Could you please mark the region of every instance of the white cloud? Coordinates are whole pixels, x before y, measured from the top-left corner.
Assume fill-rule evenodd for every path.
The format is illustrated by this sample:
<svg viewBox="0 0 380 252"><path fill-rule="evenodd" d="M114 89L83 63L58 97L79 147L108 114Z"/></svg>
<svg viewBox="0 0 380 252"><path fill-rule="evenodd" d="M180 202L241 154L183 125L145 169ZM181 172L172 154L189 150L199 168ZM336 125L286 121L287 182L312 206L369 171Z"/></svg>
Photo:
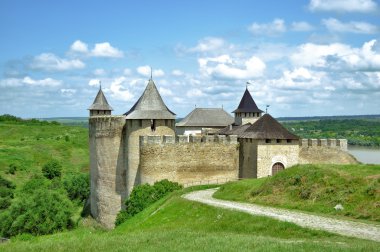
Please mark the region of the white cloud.
<svg viewBox="0 0 380 252"><path fill-rule="evenodd" d="M62 96L67 97L71 97L78 91L75 89L60 89L60 91L62 95Z"/></svg>
<svg viewBox="0 0 380 252"><path fill-rule="evenodd" d="M309 9L312 11L324 11L347 12L360 12L365 13L375 11L377 8L377 3L372 0L311 0L309 4Z"/></svg>
<svg viewBox="0 0 380 252"><path fill-rule="evenodd" d="M37 56L35 56L30 64L30 68L32 69L48 71L62 71L76 69L81 69L85 67L85 65L81 60L77 59L70 60L66 59L63 59L51 53L44 53Z"/></svg>
<svg viewBox="0 0 380 252"><path fill-rule="evenodd" d="M184 73L180 70L176 69L174 70L173 70L171 74L174 76L182 76Z"/></svg>
<svg viewBox="0 0 380 252"><path fill-rule="evenodd" d="M106 74L106 71L104 69L100 68L96 69L93 71L93 73L94 75L101 76Z"/></svg>
<svg viewBox="0 0 380 252"><path fill-rule="evenodd" d="M187 91L186 94L186 95L188 98L201 97L205 96L205 94L199 89L191 89Z"/></svg>
<svg viewBox="0 0 380 252"><path fill-rule="evenodd" d="M90 86L99 86L100 82L100 80L98 79L91 79L88 84Z"/></svg>
<svg viewBox="0 0 380 252"><path fill-rule="evenodd" d="M91 56L100 57L120 58L121 58L124 56L123 52L118 49L111 46L109 42L102 42L104 43L99 43L95 44L95 46L91 51Z"/></svg>
<svg viewBox="0 0 380 252"><path fill-rule="evenodd" d="M197 46L194 47L189 49L190 52L207 52L217 50L223 47L225 44L224 40L220 38L212 37L206 37L198 42Z"/></svg>
<svg viewBox="0 0 380 252"><path fill-rule="evenodd" d="M88 45L85 43L79 40L77 40L71 45L70 50L71 52L82 53L88 53Z"/></svg>
<svg viewBox="0 0 380 252"><path fill-rule="evenodd" d="M236 60L232 59L229 55L223 55L213 58L202 58L198 59L199 64L201 73L207 76L211 76L219 78L238 79L246 79L258 77L262 75L266 67L265 63L259 58L255 56L253 56L247 60L242 60L240 59Z"/></svg>
<svg viewBox="0 0 380 252"><path fill-rule="evenodd" d="M62 82L63 81L50 78L40 79L34 79L28 76L27 76L23 78L10 78L4 79L0 81L0 86L7 87L11 87L30 86L51 87L53 87L58 86L62 84Z"/></svg>
<svg viewBox="0 0 380 252"><path fill-rule="evenodd" d="M322 22L325 27L331 32L341 32L343 33L348 32L362 34L373 34L378 32L379 31L378 27L372 24L365 22L357 22L353 21L346 23L344 23L334 18L331 18L327 19L323 19Z"/></svg>
<svg viewBox="0 0 380 252"><path fill-rule="evenodd" d="M139 74L146 77L150 77L151 73L151 67L147 65L143 66L141 66L136 69ZM161 77L165 75L164 71L161 69L156 69L152 71L152 74L153 78L156 77Z"/></svg>
<svg viewBox="0 0 380 252"><path fill-rule="evenodd" d="M115 98L116 99L126 101L131 101L134 99L134 95L123 86L127 79L124 77L121 77L114 79L109 89L111 93L111 96Z"/></svg>
<svg viewBox="0 0 380 252"><path fill-rule="evenodd" d="M280 19L275 19L270 23L254 23L249 26L248 29L251 33L261 35L268 35L272 36L279 35L285 32L286 32L286 28L284 20Z"/></svg>
<svg viewBox="0 0 380 252"><path fill-rule="evenodd" d="M159 93L165 96L172 96L173 94L173 92L169 89L161 87L159 87Z"/></svg>
<svg viewBox="0 0 380 252"><path fill-rule="evenodd" d="M293 31L302 32L310 31L314 29L314 27L307 22L303 21L299 21L301 22L293 22L291 26L291 28Z"/></svg>

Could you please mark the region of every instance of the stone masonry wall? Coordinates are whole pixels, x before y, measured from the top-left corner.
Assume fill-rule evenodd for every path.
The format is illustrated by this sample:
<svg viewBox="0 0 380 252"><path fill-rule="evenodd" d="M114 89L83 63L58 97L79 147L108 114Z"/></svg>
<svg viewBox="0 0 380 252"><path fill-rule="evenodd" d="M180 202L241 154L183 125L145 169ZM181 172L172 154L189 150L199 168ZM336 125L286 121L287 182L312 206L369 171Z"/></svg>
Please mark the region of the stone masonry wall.
<svg viewBox="0 0 380 252"><path fill-rule="evenodd" d="M282 163L285 167L285 169L294 165L298 164L299 160L299 144L297 140L292 140L292 143L265 143L265 140L259 140L257 147L257 178L266 177L272 175L272 165L278 162Z"/></svg>
<svg viewBox="0 0 380 252"><path fill-rule="evenodd" d="M183 184L194 182L207 183L206 181L219 179L228 180L234 180L238 178L238 172L239 166L238 162L239 154L237 140L236 136L224 137L226 136L204 136L203 138L199 136L176 136L142 136L140 139L140 177L141 183L153 183L160 180L165 179Z"/></svg>
<svg viewBox="0 0 380 252"><path fill-rule="evenodd" d="M122 205L126 198L126 183L125 154L123 132L125 121L125 116L98 116L89 118L89 133L90 155L90 184L91 188L90 195L91 215L107 228L112 228L117 214L120 210Z"/></svg>

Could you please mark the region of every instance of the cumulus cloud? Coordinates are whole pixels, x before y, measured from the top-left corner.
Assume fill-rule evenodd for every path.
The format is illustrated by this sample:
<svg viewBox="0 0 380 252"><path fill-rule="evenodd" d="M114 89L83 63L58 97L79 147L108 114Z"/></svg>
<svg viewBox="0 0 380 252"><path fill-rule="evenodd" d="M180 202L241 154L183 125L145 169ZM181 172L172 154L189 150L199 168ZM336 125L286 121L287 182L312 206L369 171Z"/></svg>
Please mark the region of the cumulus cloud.
<svg viewBox="0 0 380 252"><path fill-rule="evenodd" d="M30 86L51 87L55 87L61 85L63 81L51 78L39 79L34 79L28 76L27 76L23 78L10 78L4 79L0 81L0 86L5 87L11 87Z"/></svg>
<svg viewBox="0 0 380 252"><path fill-rule="evenodd" d="M285 32L286 32L286 26L284 20L280 19L275 19L270 23L254 23L249 26L248 29L251 33L261 35L265 35L274 36L279 35Z"/></svg>
<svg viewBox="0 0 380 252"><path fill-rule="evenodd" d="M174 76L182 76L184 73L180 70L176 69L174 70L173 70L171 74Z"/></svg>
<svg viewBox="0 0 380 252"><path fill-rule="evenodd" d="M100 84L100 80L98 79L91 79L88 84L90 86L99 86Z"/></svg>
<svg viewBox="0 0 380 252"><path fill-rule="evenodd" d="M343 33L347 32L351 33L368 34L373 34L378 32L379 31L378 27L372 24L365 22L357 22L353 21L346 23L340 21L334 18L331 18L327 19L323 19L322 22L323 24L329 31L334 32L339 32Z"/></svg>
<svg viewBox="0 0 380 252"><path fill-rule="evenodd" d="M293 22L291 26L291 30L299 32L304 32L311 31L315 28L312 25L307 22L303 21L299 21L301 22Z"/></svg>
<svg viewBox="0 0 380 252"><path fill-rule="evenodd" d="M186 95L188 98L201 97L205 96L205 94L201 91L203 90L193 88L193 89L188 90L186 93Z"/></svg>
<svg viewBox="0 0 380 252"><path fill-rule="evenodd" d="M111 46L112 45L108 42L103 42L105 43L97 43L91 52L91 56L98 57L99 57L120 58L124 56L123 52L116 48Z"/></svg>
<svg viewBox="0 0 380 252"><path fill-rule="evenodd" d="M189 49L190 52L206 52L213 51L217 50L221 48L225 45L225 41L223 39L214 37L206 37L198 42L198 44L194 47Z"/></svg>
<svg viewBox="0 0 380 252"><path fill-rule="evenodd" d="M254 56L244 61L232 59L229 55L222 55L217 57L211 58L201 58L197 60L199 64L201 73L205 75L219 78L236 79L247 79L257 77L262 75L266 67L265 63L258 57Z"/></svg>
<svg viewBox="0 0 380 252"><path fill-rule="evenodd" d="M127 79L124 77L119 77L115 79L114 79L111 84L109 89L112 97L113 97L116 99L126 101L131 101L134 99L134 95L123 86L126 84Z"/></svg>
<svg viewBox="0 0 380 252"><path fill-rule="evenodd" d="M143 66L141 66L136 69L137 72L141 75L146 77L150 77L151 73L151 67L147 65ZM152 72L152 76L155 77L161 77L165 75L164 71L161 69L154 69Z"/></svg>
<svg viewBox="0 0 380 252"><path fill-rule="evenodd" d="M126 68L123 70L123 74L126 75L131 75L132 74L132 70L128 68Z"/></svg>
<svg viewBox="0 0 380 252"><path fill-rule="evenodd" d="M79 40L77 40L71 45L70 50L71 52L80 53L88 53L88 45L85 43Z"/></svg>
<svg viewBox="0 0 380 252"><path fill-rule="evenodd" d="M30 68L35 70L52 71L63 71L75 69L81 69L85 67L85 63L78 59L69 60L67 59L63 59L51 53L44 53L34 57L32 61L29 65Z"/></svg>
<svg viewBox="0 0 380 252"><path fill-rule="evenodd" d="M335 1L329 0L311 0L309 4L309 9L312 11L324 11L347 12L357 12L366 13L375 11L377 8L377 4L375 1L371 0L333 0Z"/></svg>
<svg viewBox="0 0 380 252"><path fill-rule="evenodd" d="M160 87L159 90L160 94L164 96L173 96L173 92L169 89L162 87Z"/></svg>
<svg viewBox="0 0 380 252"><path fill-rule="evenodd" d="M109 42L97 43L94 46L91 50L89 49L88 44L79 40L76 40L70 47L69 53L72 54L77 55L81 55L93 57L117 58L121 58L124 57L124 53L120 50L119 49L112 46Z"/></svg>
<svg viewBox="0 0 380 252"><path fill-rule="evenodd" d="M78 91L75 89L60 89L61 95L65 97L71 97Z"/></svg>
<svg viewBox="0 0 380 252"><path fill-rule="evenodd" d="M93 74L97 76L101 76L106 74L106 71L105 70L101 68L98 68L94 70L93 73Z"/></svg>

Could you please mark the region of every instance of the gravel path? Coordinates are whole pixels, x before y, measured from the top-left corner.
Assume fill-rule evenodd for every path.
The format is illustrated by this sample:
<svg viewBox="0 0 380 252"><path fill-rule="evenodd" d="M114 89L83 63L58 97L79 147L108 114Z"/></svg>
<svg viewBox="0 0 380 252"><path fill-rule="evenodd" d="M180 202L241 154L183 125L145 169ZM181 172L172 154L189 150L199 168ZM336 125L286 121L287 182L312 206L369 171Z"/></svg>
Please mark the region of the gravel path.
<svg viewBox="0 0 380 252"><path fill-rule="evenodd" d="M286 210L263 206L252 204L229 201L216 199L212 197L213 193L218 189L210 189L192 192L184 195L182 197L189 200L203 203L209 205L222 208L240 211L254 215L259 215L274 218L283 221L291 222L303 227L314 229L324 230L332 233L336 233L341 235L376 241L380 242L380 225L374 225L351 221L341 220L297 212L296 211Z"/></svg>

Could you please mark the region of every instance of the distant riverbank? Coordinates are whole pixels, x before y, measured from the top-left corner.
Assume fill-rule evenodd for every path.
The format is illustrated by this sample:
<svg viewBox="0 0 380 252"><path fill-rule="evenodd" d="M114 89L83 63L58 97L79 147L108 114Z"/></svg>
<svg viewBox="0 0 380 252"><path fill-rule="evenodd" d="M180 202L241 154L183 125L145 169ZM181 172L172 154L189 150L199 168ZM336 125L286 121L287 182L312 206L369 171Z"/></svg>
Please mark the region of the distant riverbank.
<svg viewBox="0 0 380 252"><path fill-rule="evenodd" d="M375 147L357 146L349 145L348 148L348 152L351 154L359 161L366 164L380 164L380 147Z"/></svg>

